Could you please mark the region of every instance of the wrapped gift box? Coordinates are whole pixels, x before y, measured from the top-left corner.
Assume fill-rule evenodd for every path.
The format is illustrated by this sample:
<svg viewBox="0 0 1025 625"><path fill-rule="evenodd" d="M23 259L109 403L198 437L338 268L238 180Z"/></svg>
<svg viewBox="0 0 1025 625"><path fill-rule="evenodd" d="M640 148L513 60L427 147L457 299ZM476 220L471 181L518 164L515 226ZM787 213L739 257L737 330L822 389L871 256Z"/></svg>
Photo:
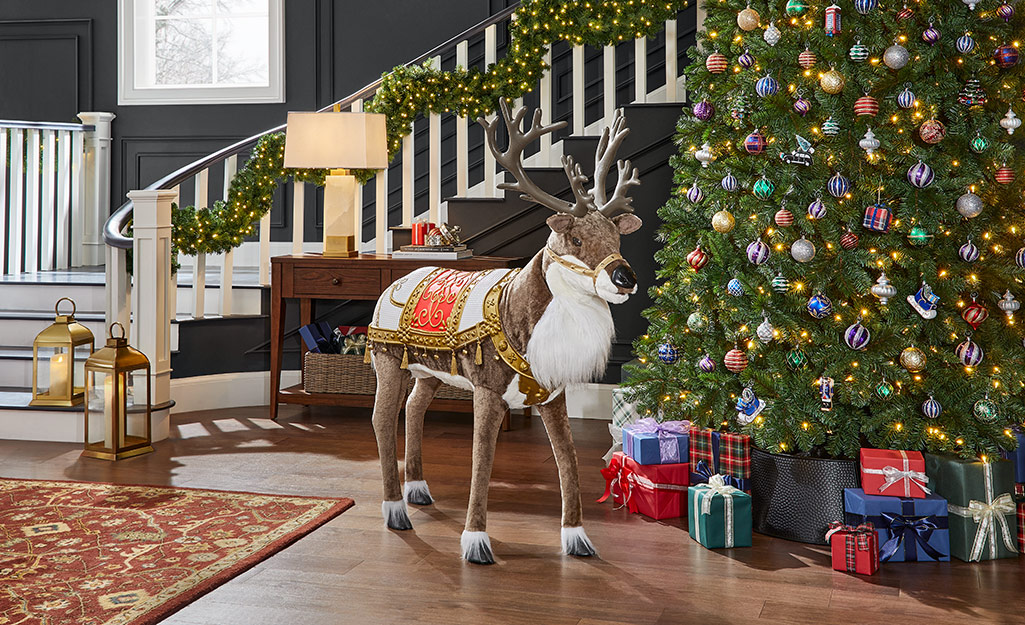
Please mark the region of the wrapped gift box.
<svg viewBox="0 0 1025 625"><path fill-rule="evenodd" d="M727 484L723 476L715 475L706 483L690 487L688 494L687 516L690 536L707 548L751 547L752 542L752 504L750 495L734 487Z"/></svg>
<svg viewBox="0 0 1025 625"><path fill-rule="evenodd" d="M1004 458L1010 460L1014 466L1015 474L1015 482L1019 484L1025 483L1025 433L1015 431L1014 435L1017 441L1017 448L1013 451L1003 451Z"/></svg>
<svg viewBox="0 0 1025 625"><path fill-rule="evenodd" d="M825 535L831 546L832 568L835 570L870 575L877 573L879 566L879 556L878 537L874 528L870 524L853 527L833 522L830 526L830 531Z"/></svg>
<svg viewBox="0 0 1025 625"><path fill-rule="evenodd" d="M859 455L862 486L866 494L911 498L924 498L930 492L927 486L928 478L925 472L925 461L922 452L898 450L862 448Z"/></svg>
<svg viewBox="0 0 1025 625"><path fill-rule="evenodd" d="M611 497L617 506L626 505L631 512L638 512L657 520L686 516L687 499L685 494L689 480L689 467L688 463L648 465L641 465L621 452L615 452L608 468L602 470L602 474L606 481L606 491L598 501L602 502Z"/></svg>
<svg viewBox="0 0 1025 625"><path fill-rule="evenodd" d="M1017 518L1014 499L1014 467L1008 461L982 462L971 462L954 457L925 454L926 470L934 491L948 501L951 555L965 561L1015 557L1017 553Z"/></svg>
<svg viewBox="0 0 1025 625"><path fill-rule="evenodd" d="M670 464L687 463L689 456L689 435L690 423L686 421L669 421L661 423L651 418L644 418L622 428L622 441L624 454L641 464Z"/></svg>
<svg viewBox="0 0 1025 625"><path fill-rule="evenodd" d="M695 427L690 430L690 477L692 485L706 483L712 475L720 474L724 476L729 484L745 492L750 493L750 437L744 434L724 433Z"/></svg>
<svg viewBox="0 0 1025 625"><path fill-rule="evenodd" d="M608 426L612 441L612 445L606 453L603 458L607 464L611 462L614 453L623 449L622 440L622 428L626 425L631 424L641 419L635 402L630 402L627 397L627 389L617 387L612 390L612 419Z"/></svg>
<svg viewBox="0 0 1025 625"><path fill-rule="evenodd" d="M1019 500L1016 503L1016 509L1018 525L1017 532L1017 540L1019 553L1025 553L1025 501Z"/></svg>
<svg viewBox="0 0 1025 625"><path fill-rule="evenodd" d="M863 489L844 489L845 511L845 522L851 526L871 523L877 531L881 562L950 561L950 543L946 500L934 494L921 498L906 498L866 494Z"/></svg>

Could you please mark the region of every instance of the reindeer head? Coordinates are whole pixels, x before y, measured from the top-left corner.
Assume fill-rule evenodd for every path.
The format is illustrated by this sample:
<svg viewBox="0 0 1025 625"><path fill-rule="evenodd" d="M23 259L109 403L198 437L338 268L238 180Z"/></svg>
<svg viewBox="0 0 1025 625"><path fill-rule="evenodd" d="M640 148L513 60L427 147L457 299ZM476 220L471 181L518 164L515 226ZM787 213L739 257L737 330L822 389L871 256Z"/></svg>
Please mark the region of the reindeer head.
<svg viewBox="0 0 1025 625"><path fill-rule="evenodd" d="M501 184L499 188L518 191L524 200L536 202L557 212L546 220L552 231L545 248L543 261L546 275L554 271L557 278L575 290L592 294L611 303L622 303L637 290L636 274L620 253L620 236L633 232L641 226L641 220L633 214L631 199L626 194L630 187L640 184L636 169L627 161L616 161L616 152L628 133L621 111L617 111L612 127L604 130L596 151L593 187L587 191L584 186L589 179L571 156L563 156L562 163L574 196L573 202L557 198L538 187L526 174L522 159L524 149L533 141L566 125L565 121L545 126L541 122L541 110L535 110L530 129L524 132L521 125L527 109L522 107L512 113L505 99L500 101L501 116L509 133L509 145L503 153L497 146L498 117L489 122L482 117L478 120L485 130L489 147L498 162L513 175L515 182ZM614 163L618 169L618 181L611 197L606 197L605 180Z"/></svg>

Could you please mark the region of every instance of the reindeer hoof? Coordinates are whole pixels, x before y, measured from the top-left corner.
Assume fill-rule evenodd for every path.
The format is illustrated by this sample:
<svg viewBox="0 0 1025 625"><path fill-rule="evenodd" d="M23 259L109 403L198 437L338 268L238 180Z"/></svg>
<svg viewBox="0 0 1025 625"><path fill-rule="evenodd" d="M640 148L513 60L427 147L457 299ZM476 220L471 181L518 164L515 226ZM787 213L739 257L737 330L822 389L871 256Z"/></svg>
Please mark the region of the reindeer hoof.
<svg viewBox="0 0 1025 625"><path fill-rule="evenodd" d="M412 524L408 516L405 500L400 500L396 501L382 501L382 514L386 522L386 526L390 529L397 530L409 530L413 528Z"/></svg>
<svg viewBox="0 0 1025 625"><path fill-rule="evenodd" d="M433 504L434 501L431 495L426 481L422 480L406 481L404 487L404 500L408 503L425 506Z"/></svg>
<svg viewBox="0 0 1025 625"><path fill-rule="evenodd" d="M486 532L480 531L467 531L463 530L461 537L461 546L464 559L471 563L478 564L492 564L495 562L489 538Z"/></svg>
<svg viewBox="0 0 1025 625"><path fill-rule="evenodd" d="M584 557L591 557L597 555L593 545L582 527L563 527L561 531L561 538L563 551L566 555L570 555Z"/></svg>

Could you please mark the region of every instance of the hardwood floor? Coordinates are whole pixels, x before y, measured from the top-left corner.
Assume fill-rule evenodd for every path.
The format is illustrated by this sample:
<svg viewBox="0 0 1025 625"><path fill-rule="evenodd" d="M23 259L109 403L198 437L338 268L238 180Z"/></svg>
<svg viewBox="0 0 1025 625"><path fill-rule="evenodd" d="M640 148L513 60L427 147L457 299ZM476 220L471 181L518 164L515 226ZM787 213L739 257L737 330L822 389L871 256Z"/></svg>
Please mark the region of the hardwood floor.
<svg viewBox="0 0 1025 625"><path fill-rule="evenodd" d="M426 508L411 507L414 531L396 533L384 529L380 515L380 470L368 411L353 409L307 409L285 406L279 423L269 421L264 407L176 415L171 439L157 445L156 453L116 463L80 458L77 445L0 441L0 476L171 485L258 492L353 497L357 506L291 547L223 585L165 621L177 625L336 625L340 623L487 623L543 625L774 623L1020 623L1025 622L1025 569L1020 560L885 565L879 574L866 578L832 571L826 549L755 535L753 548L709 552L688 537L684 520L656 522L593 502L604 487L598 470L609 439L605 422L573 420L585 498L585 526L601 557L592 560L560 556L558 477L541 420L513 417L513 431L501 433L490 493L489 532L499 563L488 568L466 564L459 559L459 542L468 494L471 430L468 415L429 415L424 446L425 474L437 504Z"/></svg>

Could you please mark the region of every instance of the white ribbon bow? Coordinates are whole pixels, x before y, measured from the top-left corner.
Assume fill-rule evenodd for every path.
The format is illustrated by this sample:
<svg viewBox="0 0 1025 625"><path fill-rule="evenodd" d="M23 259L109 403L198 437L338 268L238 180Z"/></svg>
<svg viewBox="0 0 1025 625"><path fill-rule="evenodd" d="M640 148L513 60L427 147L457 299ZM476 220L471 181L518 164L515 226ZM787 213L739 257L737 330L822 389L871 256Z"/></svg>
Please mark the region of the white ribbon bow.
<svg viewBox="0 0 1025 625"><path fill-rule="evenodd" d="M710 476L708 483L699 484L691 487L705 492L705 497L695 496L694 500L695 510L695 522L697 522L699 514L704 515L710 515L712 501L716 495L722 495L724 503L725 548L734 547L734 528L733 493L743 492L731 485L726 484L724 476L720 474Z"/></svg>
<svg viewBox="0 0 1025 625"><path fill-rule="evenodd" d="M899 482L903 482L905 498L911 496L910 489L912 481L926 494L930 494L931 490L924 485L930 480L925 473L911 470L909 459L904 451L898 450L902 457L903 469L892 466L885 466L881 469L863 468L863 473L884 476L884 484L880 489L880 493Z"/></svg>
<svg viewBox="0 0 1025 625"><path fill-rule="evenodd" d="M968 508L948 503L948 511L962 517L970 517L978 524L969 561L981 560L982 553L988 541L990 559L997 559L997 539L998 529L1005 547L1012 553L1018 553L1004 515L1015 514L1016 508L1010 493L1004 493L994 499L992 467L989 463L984 463L984 481L986 501L970 500Z"/></svg>

